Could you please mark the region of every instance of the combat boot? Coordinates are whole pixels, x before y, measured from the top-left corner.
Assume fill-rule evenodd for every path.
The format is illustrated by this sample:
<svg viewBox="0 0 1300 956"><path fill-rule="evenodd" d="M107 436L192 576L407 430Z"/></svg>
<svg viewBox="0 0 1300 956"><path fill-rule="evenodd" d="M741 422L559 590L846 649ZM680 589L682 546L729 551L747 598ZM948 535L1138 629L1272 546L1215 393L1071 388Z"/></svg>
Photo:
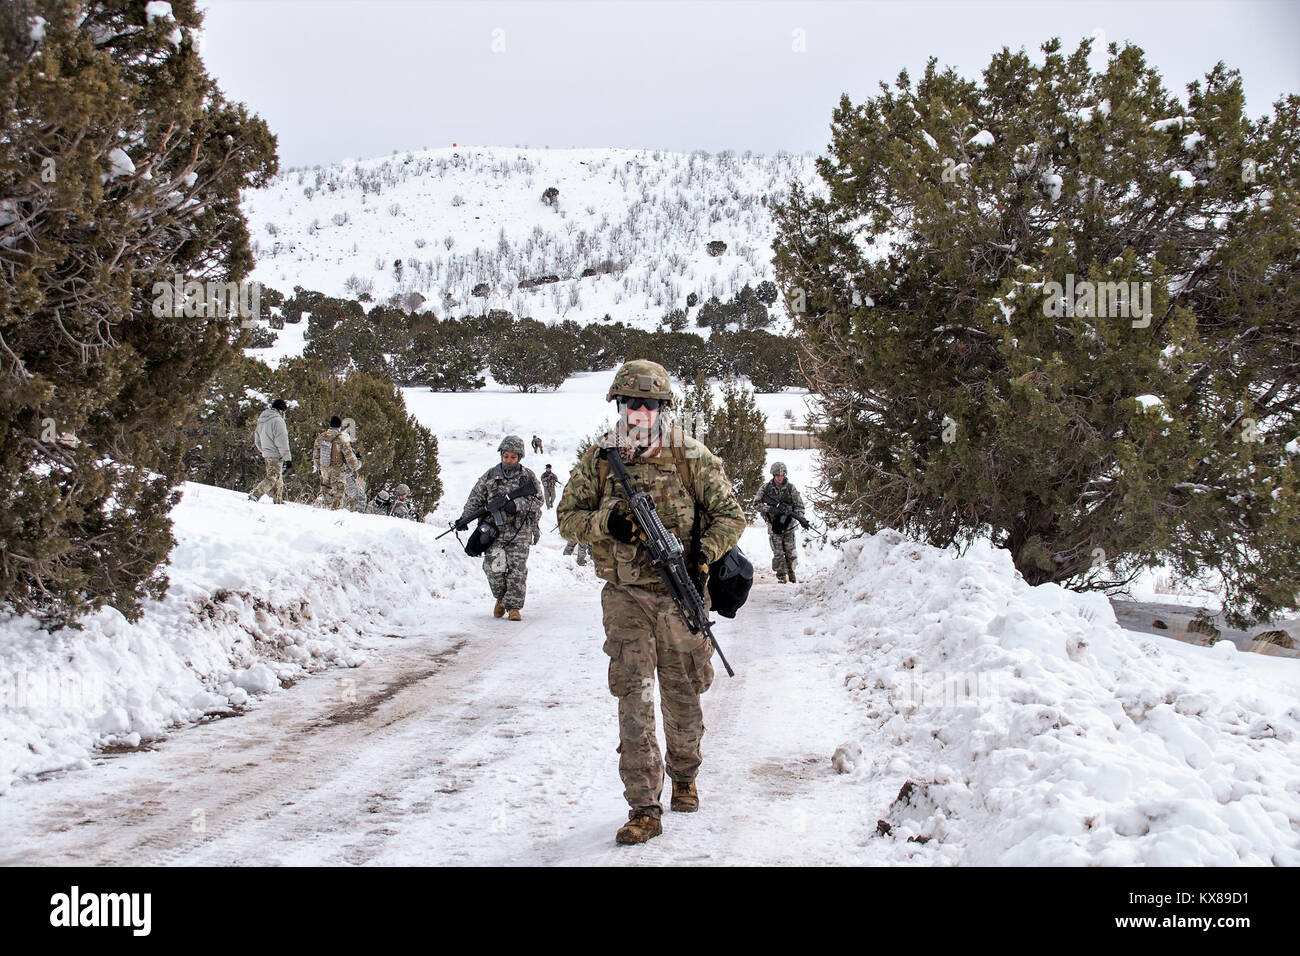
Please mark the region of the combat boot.
<svg viewBox="0 0 1300 956"><path fill-rule="evenodd" d="M493 617L500 618L504 616L506 612L504 606L500 601L496 601L493 611Z"/></svg>
<svg viewBox="0 0 1300 956"><path fill-rule="evenodd" d="M510 609L508 613L508 620L513 621L521 621L522 619L521 614L519 609Z"/></svg>
<svg viewBox="0 0 1300 956"><path fill-rule="evenodd" d="M671 810L677 812L696 812L699 807L699 801L697 789L694 781L684 782L673 780L672 789Z"/></svg>
<svg viewBox="0 0 1300 956"><path fill-rule="evenodd" d="M629 820L616 833L616 843L626 845L643 843L662 833L662 827L659 815L655 811L646 809L636 809L629 812Z"/></svg>
<svg viewBox="0 0 1300 956"><path fill-rule="evenodd" d="M797 583L797 579L793 567L788 572L788 577L789 583Z"/></svg>
<svg viewBox="0 0 1300 956"><path fill-rule="evenodd" d="M778 575L777 578L778 583L786 583L787 578L783 575Z"/></svg>

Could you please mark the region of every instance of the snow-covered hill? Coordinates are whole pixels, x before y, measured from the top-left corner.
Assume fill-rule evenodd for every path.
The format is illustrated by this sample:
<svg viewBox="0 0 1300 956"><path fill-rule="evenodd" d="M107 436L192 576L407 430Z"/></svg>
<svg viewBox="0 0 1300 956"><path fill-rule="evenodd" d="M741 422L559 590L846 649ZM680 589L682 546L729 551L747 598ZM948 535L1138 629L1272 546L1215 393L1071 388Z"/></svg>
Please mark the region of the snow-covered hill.
<svg viewBox="0 0 1300 956"><path fill-rule="evenodd" d="M498 308L544 320L567 318L584 324L606 315L649 328L673 308L684 307L688 293L727 299L744 285L771 278L772 205L797 181L817 191L820 187L811 156L689 153L620 149L558 149L473 147L437 149L329 166L286 170L265 188L245 193L243 208L249 220L258 265L252 277L288 294L295 285L337 296L369 291L376 301L415 291L438 317ZM714 258L705 247L714 240L726 243L726 251ZM521 289L521 283L550 276L561 280ZM541 200L548 188L559 190L555 205ZM786 319L780 301L771 310L779 324ZM487 296L473 295L480 282L487 284Z"/></svg>

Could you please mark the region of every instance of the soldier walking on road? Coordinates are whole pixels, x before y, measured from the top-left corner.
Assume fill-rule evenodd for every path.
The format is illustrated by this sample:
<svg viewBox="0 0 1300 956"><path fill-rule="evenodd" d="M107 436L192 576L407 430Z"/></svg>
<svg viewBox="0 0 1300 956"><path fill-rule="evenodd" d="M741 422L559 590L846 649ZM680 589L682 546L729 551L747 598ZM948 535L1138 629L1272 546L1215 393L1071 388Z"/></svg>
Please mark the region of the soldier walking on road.
<svg viewBox="0 0 1300 956"><path fill-rule="evenodd" d="M330 427L318 434L313 447L313 471L320 472L320 495L322 506L336 510L343 507L347 493L346 477L343 470L345 465L355 472L361 470L361 463L357 460L347 436L342 430L342 421L337 415L330 420Z"/></svg>
<svg viewBox="0 0 1300 956"><path fill-rule="evenodd" d="M554 507L556 489L560 482L557 475L553 472L551 464L547 464L545 469L540 477L545 495L545 504L548 509Z"/></svg>
<svg viewBox="0 0 1300 956"><path fill-rule="evenodd" d="M265 461L265 478L250 491L249 499L257 502L268 491L273 493L274 504L282 504L284 491L283 475L292 472L293 467L287 425L284 416L288 406L284 399L277 398L261 413L254 434L254 445Z"/></svg>
<svg viewBox="0 0 1300 956"><path fill-rule="evenodd" d="M630 818L616 833L618 844L642 843L660 834L665 762L655 734L654 683L658 675L667 748L667 771L673 782L671 810L686 812L698 810L699 800L695 780L701 761L700 743L704 730L700 697L713 682L712 645L705 635L691 633L641 546L627 497L600 453L606 449L624 459L634 488L651 493L662 522L704 569L736 544L747 521L720 461L701 443L673 425L667 408L672 398L670 378L661 364L633 359L617 370L606 400L617 400L617 427L581 455L557 508L562 536L571 541L590 544L597 574L606 581L601 595L610 692L618 698L620 771Z"/></svg>
<svg viewBox="0 0 1300 956"><path fill-rule="evenodd" d="M563 555L573 555L576 548L576 562L578 565L585 566L591 554L591 547L590 543L584 542L581 543L570 541L563 550Z"/></svg>
<svg viewBox="0 0 1300 956"><path fill-rule="evenodd" d="M772 567L779 583L797 583L795 572L797 556L796 526L805 522L804 502L796 487L788 481L787 468L783 462L773 462L770 471L773 477L757 493L753 502L768 525L769 539L773 556Z"/></svg>
<svg viewBox="0 0 1300 956"><path fill-rule="evenodd" d="M520 621L526 594L527 560L534 533L533 528L534 518L542 511L542 495L536 476L520 463L524 455L524 443L521 437L509 434L499 446L501 462L483 474L472 489L455 527L462 531L468 528L467 516L486 507L493 509L491 515L483 520L495 523L497 537L483 555L483 567L496 602L493 611L495 617L508 616L510 621ZM507 495L526 485L531 485L532 493L511 499Z"/></svg>

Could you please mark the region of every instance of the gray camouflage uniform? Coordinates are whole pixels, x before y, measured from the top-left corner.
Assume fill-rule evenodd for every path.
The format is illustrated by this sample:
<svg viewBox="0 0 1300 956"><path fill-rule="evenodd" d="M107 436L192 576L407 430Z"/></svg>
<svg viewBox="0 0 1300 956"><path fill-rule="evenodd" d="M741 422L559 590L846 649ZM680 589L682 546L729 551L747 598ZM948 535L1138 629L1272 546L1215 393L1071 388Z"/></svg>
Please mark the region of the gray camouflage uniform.
<svg viewBox="0 0 1300 956"><path fill-rule="evenodd" d="M466 502L461 518L487 506L490 500L499 495L506 495L527 482L532 482L534 493L515 499L518 511L513 515L504 513L484 519L496 523L499 534L496 540L483 556L483 567L493 595L507 610L522 609L526 595L527 561L533 538L534 521L542 509L542 496L536 475L520 463L508 469L501 463L486 471L477 481Z"/></svg>
<svg viewBox="0 0 1300 956"><path fill-rule="evenodd" d="M798 519L805 518L804 501L787 476L781 486L770 480L759 490L753 501L768 526L769 540L773 554L772 568L782 583L795 570L797 562L797 548L796 533L799 527ZM791 509L794 517L790 519L789 527L782 532L775 531L772 523L778 509L783 506Z"/></svg>

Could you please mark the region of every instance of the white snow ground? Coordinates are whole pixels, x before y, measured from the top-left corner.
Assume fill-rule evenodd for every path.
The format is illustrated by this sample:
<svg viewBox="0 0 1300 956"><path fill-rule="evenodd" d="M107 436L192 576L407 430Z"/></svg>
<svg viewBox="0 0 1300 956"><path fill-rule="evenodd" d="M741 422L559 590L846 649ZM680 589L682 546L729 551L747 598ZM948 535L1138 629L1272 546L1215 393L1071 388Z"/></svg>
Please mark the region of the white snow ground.
<svg viewBox="0 0 1300 956"><path fill-rule="evenodd" d="M560 392L531 396L492 390L462 396L407 391L411 410L439 433L446 498L427 525L249 501L239 493L190 484L177 513L172 592L133 626L104 610L81 632L52 637L21 620L0 621L0 863L597 864L1068 863L1251 864L1300 862L1299 662L1132 635L1117 628L1106 600L1018 581L1005 555L977 547L962 558L883 534L835 548L806 548L798 586L775 584L764 532L751 526L741 543L761 571L750 605L716 631L738 677L719 675L705 699L706 737L699 814L667 814L665 835L640 848L614 847L612 833L625 814L617 772L615 700L606 692L597 578L563 556L551 511L532 559L524 623L496 621L478 563L462 555L451 536L435 542L507 429L548 442L542 459L566 477L577 440L600 424L607 374L574 378ZM781 452L799 486L811 484L812 452ZM789 393L762 398L772 417L804 400ZM942 681L973 680L973 695L943 698ZM118 754L92 750L108 741L141 748Z"/></svg>

